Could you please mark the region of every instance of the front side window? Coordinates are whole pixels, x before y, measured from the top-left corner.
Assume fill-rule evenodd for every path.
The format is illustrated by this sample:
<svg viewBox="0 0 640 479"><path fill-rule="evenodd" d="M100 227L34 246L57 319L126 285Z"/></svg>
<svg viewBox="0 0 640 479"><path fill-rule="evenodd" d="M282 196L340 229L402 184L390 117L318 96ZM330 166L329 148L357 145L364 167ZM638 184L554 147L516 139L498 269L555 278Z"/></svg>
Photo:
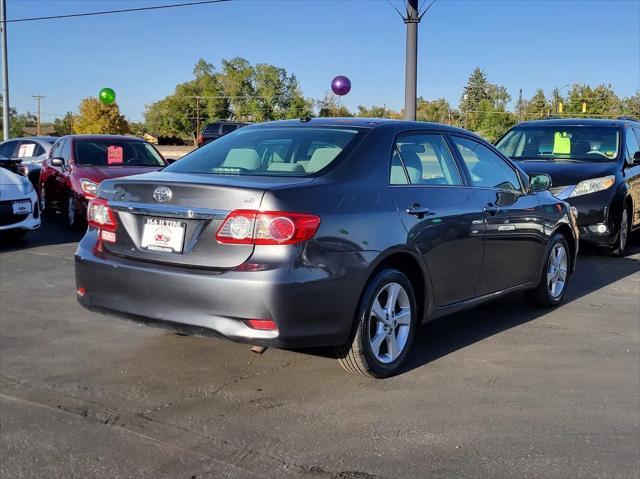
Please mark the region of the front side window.
<svg viewBox="0 0 640 479"><path fill-rule="evenodd" d="M632 129L628 128L626 131L626 138L627 158L629 163L633 163L633 158L636 152L640 151L640 146L638 140L635 135Z"/></svg>
<svg viewBox="0 0 640 479"><path fill-rule="evenodd" d="M557 126L527 126L517 127L508 132L497 144L497 148L504 154L515 160L572 160L602 162L613 161L617 158L619 150L619 133L616 127L602 127L559 125Z"/></svg>
<svg viewBox="0 0 640 479"><path fill-rule="evenodd" d="M487 188L520 191L521 188L517 173L499 156L487 147L476 141L462 137L452 136L452 139L458 150L468 170L472 186Z"/></svg>
<svg viewBox="0 0 640 479"><path fill-rule="evenodd" d="M161 167L165 166L165 162L153 147L145 142L140 141L116 138L101 138L97 139L87 139L75 140L74 145L74 156L76 164L82 166L97 166L108 167L112 166L137 167Z"/></svg>
<svg viewBox="0 0 640 479"><path fill-rule="evenodd" d="M412 134L399 137L395 144L391 167L390 184L438 185L461 186L462 181L454 159L443 137L438 134Z"/></svg>
<svg viewBox="0 0 640 479"><path fill-rule="evenodd" d="M290 127L270 128L240 128L233 132L190 153L168 167L165 171L185 173L203 173L217 175L302 176L308 176L319 172L349 152L367 131L357 129L297 127Z"/></svg>

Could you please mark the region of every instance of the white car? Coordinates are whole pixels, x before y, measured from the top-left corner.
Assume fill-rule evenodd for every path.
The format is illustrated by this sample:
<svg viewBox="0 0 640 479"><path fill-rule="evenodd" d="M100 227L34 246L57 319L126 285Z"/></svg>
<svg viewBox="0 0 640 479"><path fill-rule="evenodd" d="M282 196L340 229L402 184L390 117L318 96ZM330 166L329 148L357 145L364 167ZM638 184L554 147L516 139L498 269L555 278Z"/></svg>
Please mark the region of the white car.
<svg viewBox="0 0 640 479"><path fill-rule="evenodd" d="M25 176L17 174L4 167L0 167L0 232L11 230L16 233L24 233L30 230L37 229L41 223L37 194L28 178Z"/></svg>

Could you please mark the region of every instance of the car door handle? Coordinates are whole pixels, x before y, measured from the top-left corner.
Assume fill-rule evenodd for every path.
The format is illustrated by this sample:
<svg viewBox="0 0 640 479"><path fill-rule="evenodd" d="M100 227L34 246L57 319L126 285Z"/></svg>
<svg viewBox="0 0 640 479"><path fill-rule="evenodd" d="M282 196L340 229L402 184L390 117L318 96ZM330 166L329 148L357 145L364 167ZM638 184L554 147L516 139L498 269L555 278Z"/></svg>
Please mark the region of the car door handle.
<svg viewBox="0 0 640 479"><path fill-rule="evenodd" d="M495 215L500 209L496 205L490 204L488 204L483 207L483 212L488 213L491 215Z"/></svg>
<svg viewBox="0 0 640 479"><path fill-rule="evenodd" d="M420 219L426 215L430 212L429 208L421 207L418 203L414 203L411 207L406 209L406 213L415 216Z"/></svg>

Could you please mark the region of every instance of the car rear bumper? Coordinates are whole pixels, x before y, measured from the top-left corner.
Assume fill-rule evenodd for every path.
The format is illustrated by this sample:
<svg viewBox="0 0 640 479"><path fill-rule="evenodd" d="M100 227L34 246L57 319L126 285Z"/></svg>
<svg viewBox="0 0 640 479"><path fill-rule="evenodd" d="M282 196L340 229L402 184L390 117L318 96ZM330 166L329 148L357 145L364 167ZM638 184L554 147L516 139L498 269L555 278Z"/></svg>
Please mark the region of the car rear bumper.
<svg viewBox="0 0 640 479"><path fill-rule="evenodd" d="M312 264L300 265L289 263L279 268L260 271L200 271L128 260L120 257L104 257L90 248L92 232L88 231L75 255L76 284L79 290L78 301L88 309L123 317L152 325L199 335L220 335L236 341L266 346L286 347L324 346L342 344L348 339L361 289L364 285L366 264L354 262L351 253L330 254L334 257L321 268ZM254 330L244 322L250 319L272 319L277 324L277 331ZM347 265L341 268L332 268L331 263Z"/></svg>

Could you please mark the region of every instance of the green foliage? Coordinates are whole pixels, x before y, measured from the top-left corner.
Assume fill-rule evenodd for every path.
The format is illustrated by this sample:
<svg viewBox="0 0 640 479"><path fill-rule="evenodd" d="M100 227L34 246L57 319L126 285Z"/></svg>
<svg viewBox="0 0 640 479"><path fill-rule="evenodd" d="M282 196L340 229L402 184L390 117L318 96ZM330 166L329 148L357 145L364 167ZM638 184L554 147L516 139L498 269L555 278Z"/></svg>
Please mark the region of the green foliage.
<svg viewBox="0 0 640 479"><path fill-rule="evenodd" d="M546 115L548 110L551 106L550 102L548 102L542 89L537 89L535 94L529 101L525 101L523 107L523 112L524 119L528 120L533 119L540 118Z"/></svg>
<svg viewBox="0 0 640 479"><path fill-rule="evenodd" d="M600 84L594 88L584 84L574 84L569 91L564 110L568 113L582 113L583 102L586 103L586 113L590 115L608 117L616 117L623 114L622 102L609 85Z"/></svg>
<svg viewBox="0 0 640 479"><path fill-rule="evenodd" d="M363 105L358 105L356 116L360 117L369 118L387 118L396 119L401 118L401 114L386 107L387 106L382 106L374 105L370 107L367 107Z"/></svg>
<svg viewBox="0 0 640 479"><path fill-rule="evenodd" d="M352 117L353 115L346 106L340 104L337 96L330 93L325 93L323 99L317 101L318 116L323 117Z"/></svg>
<svg viewBox="0 0 640 479"><path fill-rule="evenodd" d="M506 108L511 98L505 87L490 83L487 79L486 74L480 68L476 68L471 74L465 87L460 104L460 109L464 119L463 123L465 128L480 133L490 140L494 140L516 122L514 115L507 112Z"/></svg>
<svg viewBox="0 0 640 479"><path fill-rule="evenodd" d="M67 112L63 118L56 118L53 124L54 132L56 136L61 136L68 135L73 133L73 122L74 120L72 112Z"/></svg>
<svg viewBox="0 0 640 479"><path fill-rule="evenodd" d="M221 61L221 71L217 72L214 66L202 59L197 62L193 71L194 79L177 85L173 94L148 106L145 115L146 125L150 131L159 136L182 137L190 137L195 141L200 129L207 123L221 119L235 119L253 121L265 121L306 116L312 115L313 102L303 97L296 77L287 73L285 69L264 63L253 66L245 59L239 57Z"/></svg>
<svg viewBox="0 0 640 479"><path fill-rule="evenodd" d="M453 122L455 116L456 118L458 113L453 111L449 103L443 98L431 101L425 99L421 97L417 98L416 119L419 121L432 122L446 124Z"/></svg>
<svg viewBox="0 0 640 479"><path fill-rule="evenodd" d="M82 100L79 107L79 113L73 123L73 132L80 134L124 134L128 132L128 124L121 114L117 103L106 105L100 102L97 98L90 97Z"/></svg>

